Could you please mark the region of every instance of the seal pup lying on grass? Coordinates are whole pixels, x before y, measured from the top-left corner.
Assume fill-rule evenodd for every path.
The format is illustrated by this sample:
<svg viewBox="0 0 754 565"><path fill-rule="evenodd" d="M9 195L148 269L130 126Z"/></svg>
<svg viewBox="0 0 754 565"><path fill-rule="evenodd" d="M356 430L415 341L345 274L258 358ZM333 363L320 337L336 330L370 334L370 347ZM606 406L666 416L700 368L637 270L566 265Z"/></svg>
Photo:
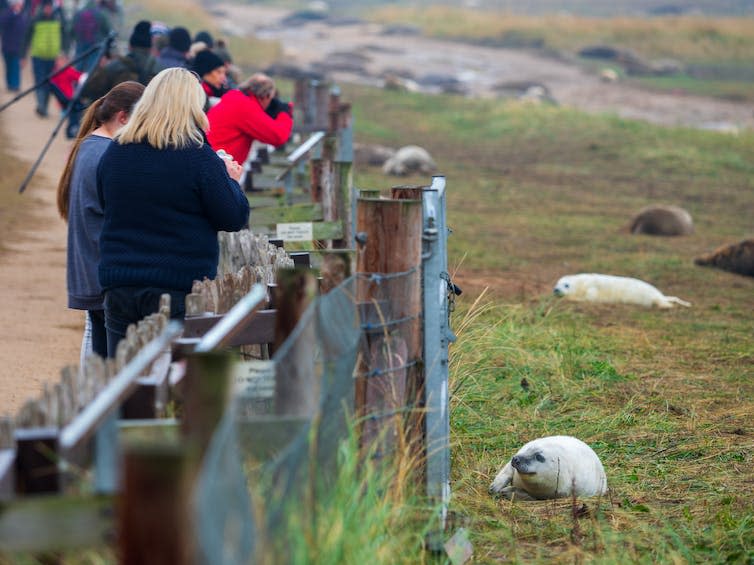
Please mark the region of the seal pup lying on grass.
<svg viewBox="0 0 754 565"><path fill-rule="evenodd" d="M635 278L591 273L584 273L580 274L567 275L559 279L554 288L554 294L571 300L604 303L617 303L634 304L648 307L671 308L676 304L689 307L690 303L673 296L666 296L655 287L650 284Z"/></svg>
<svg viewBox="0 0 754 565"><path fill-rule="evenodd" d="M510 499L537 500L577 496L589 496L602 495L607 492L607 479L601 462L596 454L586 443L572 436L548 436L533 440L524 445L501 470L489 487L490 492L503 495Z"/></svg>

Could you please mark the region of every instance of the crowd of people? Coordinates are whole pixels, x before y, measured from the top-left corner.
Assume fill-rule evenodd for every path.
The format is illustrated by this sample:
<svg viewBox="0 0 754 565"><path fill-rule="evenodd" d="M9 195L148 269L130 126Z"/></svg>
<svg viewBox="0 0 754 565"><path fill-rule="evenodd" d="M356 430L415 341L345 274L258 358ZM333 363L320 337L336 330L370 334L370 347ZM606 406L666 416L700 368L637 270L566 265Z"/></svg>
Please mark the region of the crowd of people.
<svg viewBox="0 0 754 565"><path fill-rule="evenodd" d="M224 43L216 42L209 32L199 32L193 39L185 27L168 28L159 22L139 21L130 31L124 54L110 54L87 69L77 58L78 46L66 41L55 0L8 1L0 19L4 55L14 51L5 47L11 18L31 16L28 22L48 22L30 36L40 44L29 52L33 60L51 58L43 88L35 89L38 115L46 114L46 97L51 93L64 105L72 99L69 129L74 141L58 185L57 201L60 214L68 223L67 285L69 307L87 312L81 360L91 351L112 358L129 325L157 311L161 294L171 295L171 318L183 318L185 298L195 280L215 277L219 253L217 232L242 230L248 223L249 204L240 184L244 163L255 141L279 147L287 142L293 129L293 105L279 99L273 78L259 72L239 81ZM20 78L14 73L13 58L6 57L7 88L13 92L20 90ZM19 67L27 52L23 46L16 51ZM105 2L92 0L86 6L100 7ZM93 17L90 32L101 22Z"/></svg>

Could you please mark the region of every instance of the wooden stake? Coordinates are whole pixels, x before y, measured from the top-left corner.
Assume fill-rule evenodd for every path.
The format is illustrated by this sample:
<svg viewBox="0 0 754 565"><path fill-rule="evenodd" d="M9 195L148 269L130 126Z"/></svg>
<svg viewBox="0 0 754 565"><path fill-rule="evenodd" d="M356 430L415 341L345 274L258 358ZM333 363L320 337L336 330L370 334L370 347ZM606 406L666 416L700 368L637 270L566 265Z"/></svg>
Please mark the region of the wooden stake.
<svg viewBox="0 0 754 565"><path fill-rule="evenodd" d="M163 446L132 446L125 450L124 457L123 491L118 504L119 526L118 532L119 548L119 563L126 565L190 564L194 562L190 513L190 494L188 486L188 459L185 448L167 445Z"/></svg>
<svg viewBox="0 0 754 565"><path fill-rule="evenodd" d="M421 296L422 201L418 200L359 199L357 203L357 230L365 235L365 242L357 251L357 272L366 274L359 279L356 290L357 300L372 316L372 320L378 327L367 334L368 350L363 352L359 375L380 374L369 377L362 376L357 379L355 405L357 415L363 417L402 409L410 403L417 409L421 408L422 374L414 364L421 359ZM388 428L379 432L379 426L363 426L362 445L367 446L377 434L384 434L384 450L394 450L393 439L398 431L390 428L395 425L396 418L379 418L376 423ZM412 443L421 439L415 436L421 432L418 410L414 410L409 427L409 438ZM388 275L381 280L368 276L373 274ZM391 273L405 273L391 279Z"/></svg>
<svg viewBox="0 0 754 565"><path fill-rule="evenodd" d="M186 374L183 380L184 386L184 407L182 419L182 432L193 445L203 454L210 442L216 427L223 415L232 391L232 376L234 365L234 356L229 352L212 351L204 353L192 353L187 356Z"/></svg>
<svg viewBox="0 0 754 565"><path fill-rule="evenodd" d="M284 368L278 363L276 378L275 405L276 413L281 415L310 416L314 414L319 403L320 384L315 377L313 346L315 338L313 324L309 324L298 336L296 341L286 355ZM277 308L274 351L278 351L299 322L303 314L316 295L318 283L313 271L306 269L279 269L275 300Z"/></svg>

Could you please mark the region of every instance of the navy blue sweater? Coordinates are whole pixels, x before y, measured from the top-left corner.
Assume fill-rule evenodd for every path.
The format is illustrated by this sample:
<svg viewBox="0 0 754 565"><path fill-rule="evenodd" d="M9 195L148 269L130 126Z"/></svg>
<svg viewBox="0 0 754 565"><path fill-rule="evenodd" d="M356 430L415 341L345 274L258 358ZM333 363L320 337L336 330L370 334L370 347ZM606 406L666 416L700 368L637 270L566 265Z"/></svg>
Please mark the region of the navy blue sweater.
<svg viewBox="0 0 754 565"><path fill-rule="evenodd" d="M223 162L206 142L202 147L159 150L145 143L122 145L116 142L111 144L102 157L97 172L97 190L105 214L100 240L99 281L104 290L126 286L165 288L190 292L192 281L215 277L219 251L217 239L217 231L236 231L246 226L249 214L249 204L238 183L229 177Z"/></svg>

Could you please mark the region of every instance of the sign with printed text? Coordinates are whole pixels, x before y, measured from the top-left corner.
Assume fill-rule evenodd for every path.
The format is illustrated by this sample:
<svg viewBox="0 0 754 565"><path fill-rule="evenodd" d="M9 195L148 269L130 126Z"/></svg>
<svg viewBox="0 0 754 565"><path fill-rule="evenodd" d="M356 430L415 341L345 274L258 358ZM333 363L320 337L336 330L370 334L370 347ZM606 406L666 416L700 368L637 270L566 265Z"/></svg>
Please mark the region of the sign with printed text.
<svg viewBox="0 0 754 565"><path fill-rule="evenodd" d="M300 222L298 223L283 223L277 224L277 231L276 229L277 238L286 241L313 241L313 226L312 222Z"/></svg>
<svg viewBox="0 0 754 565"><path fill-rule="evenodd" d="M266 399L273 399L275 392L275 365L274 361L268 360L251 360L238 363L235 375L234 386L234 395L238 397L261 400Z"/></svg>

